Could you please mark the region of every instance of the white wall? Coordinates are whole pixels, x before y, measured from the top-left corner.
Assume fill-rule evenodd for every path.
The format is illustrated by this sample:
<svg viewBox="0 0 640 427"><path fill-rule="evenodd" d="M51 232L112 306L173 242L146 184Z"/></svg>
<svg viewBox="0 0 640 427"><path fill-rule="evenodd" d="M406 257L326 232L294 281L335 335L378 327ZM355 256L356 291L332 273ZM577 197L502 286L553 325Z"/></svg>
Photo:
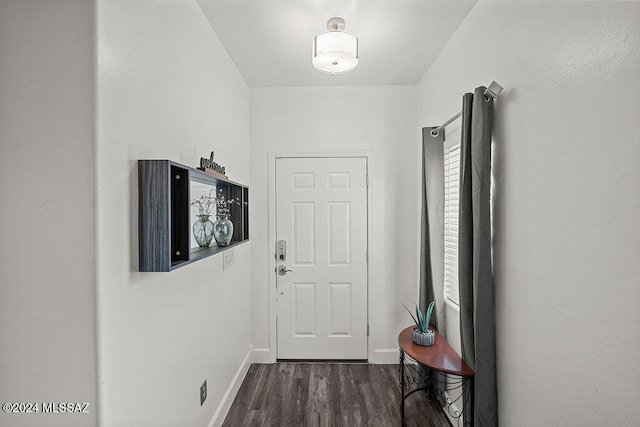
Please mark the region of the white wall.
<svg viewBox="0 0 640 427"><path fill-rule="evenodd" d="M16 414L0 412L0 426L93 426L97 421L95 360L96 356L95 295L93 236L94 74L95 6L92 1L64 0L53 2L27 2L20 0L3 0L0 4L0 370L0 402L88 402L90 414Z"/></svg>
<svg viewBox="0 0 640 427"><path fill-rule="evenodd" d="M460 109L462 93L495 80L506 88L495 109L495 260L500 423L507 426L573 425L635 425L640 418L640 262L640 191L640 124L640 3L615 2L479 2L418 85L418 125L439 123Z"/></svg>
<svg viewBox="0 0 640 427"><path fill-rule="evenodd" d="M249 185L249 90L194 0L158 0L151 3L141 0L100 0L98 10L99 74L98 109L98 269L100 420L103 426L203 426L209 423L223 400L235 374L250 362L250 270L251 244L246 243L235 248L235 265L222 272L222 255L218 254L168 273L138 273L137 268L137 159L168 159L197 167L200 158L215 150L217 160L226 166L230 179ZM208 399L201 408L198 389L206 377L208 381Z"/></svg>
<svg viewBox="0 0 640 427"><path fill-rule="evenodd" d="M401 327L410 323L410 318L400 305L401 300L410 305L416 299L416 229L406 224L414 224L416 220L415 144L414 138L416 102L414 86L336 87L251 88L251 157L252 207L251 228L252 250L252 341L256 351L255 360L266 362L275 360L277 354L271 344L269 310L274 295L269 292L269 280L274 274L272 264L275 243L268 241L269 221L274 220L268 217L268 155L279 153L370 152L370 177L371 219L370 252L371 276L368 283L372 304L369 308L372 350L369 360L395 363L397 359L397 334Z"/></svg>

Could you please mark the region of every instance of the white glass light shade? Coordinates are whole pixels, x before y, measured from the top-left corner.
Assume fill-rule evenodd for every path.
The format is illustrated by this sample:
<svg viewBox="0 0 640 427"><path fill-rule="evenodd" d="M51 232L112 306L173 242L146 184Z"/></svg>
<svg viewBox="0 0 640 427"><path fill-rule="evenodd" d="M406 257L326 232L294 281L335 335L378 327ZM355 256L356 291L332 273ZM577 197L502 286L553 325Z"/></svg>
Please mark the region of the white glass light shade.
<svg viewBox="0 0 640 427"><path fill-rule="evenodd" d="M313 48L313 56L312 63L315 69L325 73L334 74L340 74L348 72L354 69L358 64L358 39L354 36L348 33L341 31L331 31L314 37Z"/></svg>

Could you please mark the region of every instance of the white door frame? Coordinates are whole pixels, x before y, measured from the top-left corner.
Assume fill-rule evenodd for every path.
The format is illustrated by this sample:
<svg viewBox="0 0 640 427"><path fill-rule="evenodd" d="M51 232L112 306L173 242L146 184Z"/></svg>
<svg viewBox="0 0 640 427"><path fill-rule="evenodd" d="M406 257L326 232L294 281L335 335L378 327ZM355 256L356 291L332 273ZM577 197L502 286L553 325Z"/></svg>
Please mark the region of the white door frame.
<svg viewBox="0 0 640 427"><path fill-rule="evenodd" d="M367 243L368 251L367 274L367 322L371 326L370 307L372 306L371 271L372 260L371 233L371 195L374 188L374 179L372 179L372 163L373 153L369 151L329 151L325 152L268 152L268 253L269 319L269 331L270 363L275 363L277 359L276 294L276 274L275 270L277 265L275 257L276 237L276 193L275 189L276 177L276 160L280 158L365 158L367 165L368 184L367 189ZM373 355L374 329L370 327L367 342L367 360L371 363Z"/></svg>

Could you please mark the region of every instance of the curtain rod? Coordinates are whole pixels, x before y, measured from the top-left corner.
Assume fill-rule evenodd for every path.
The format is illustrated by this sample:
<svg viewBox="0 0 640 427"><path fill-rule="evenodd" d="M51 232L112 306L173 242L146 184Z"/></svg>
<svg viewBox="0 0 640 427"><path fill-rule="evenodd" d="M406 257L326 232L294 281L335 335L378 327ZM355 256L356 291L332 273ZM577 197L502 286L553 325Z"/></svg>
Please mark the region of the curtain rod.
<svg viewBox="0 0 640 427"><path fill-rule="evenodd" d="M503 90L503 87L494 81L488 86L484 93L485 98L491 97L495 100L498 96ZM461 110L439 126L431 130L431 136L438 136L440 130L441 130L451 123L457 119L463 114Z"/></svg>

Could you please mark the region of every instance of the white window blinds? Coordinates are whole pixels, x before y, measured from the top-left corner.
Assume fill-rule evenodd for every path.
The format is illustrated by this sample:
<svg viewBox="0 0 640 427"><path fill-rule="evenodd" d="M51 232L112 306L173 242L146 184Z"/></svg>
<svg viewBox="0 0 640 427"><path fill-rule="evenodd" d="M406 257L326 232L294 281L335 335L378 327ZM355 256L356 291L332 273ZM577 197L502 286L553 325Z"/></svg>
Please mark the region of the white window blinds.
<svg viewBox="0 0 640 427"><path fill-rule="evenodd" d="M460 171L460 145L458 144L445 149L444 158L445 207L444 205L444 261L445 265L444 272L444 288L445 297L455 304L459 304L458 291L458 222Z"/></svg>

